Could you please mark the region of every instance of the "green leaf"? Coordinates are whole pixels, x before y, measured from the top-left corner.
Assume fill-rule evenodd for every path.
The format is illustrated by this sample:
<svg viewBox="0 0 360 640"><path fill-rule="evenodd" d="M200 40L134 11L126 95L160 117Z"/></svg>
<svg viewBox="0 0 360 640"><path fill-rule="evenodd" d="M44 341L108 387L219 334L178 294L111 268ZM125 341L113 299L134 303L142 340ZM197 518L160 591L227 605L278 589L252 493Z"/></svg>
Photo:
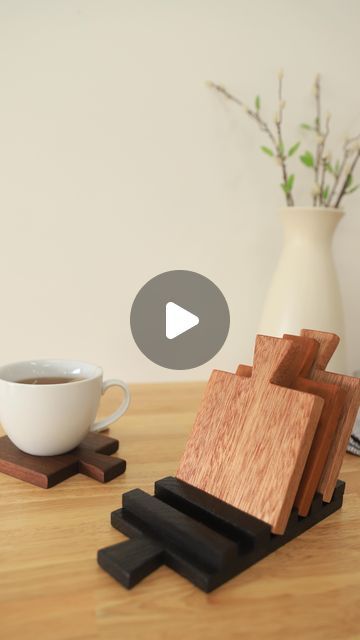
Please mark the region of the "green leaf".
<svg viewBox="0 0 360 640"><path fill-rule="evenodd" d="M269 148L265 146L262 146L260 147L263 152L272 157L274 156L274 155L273 151Z"/></svg>
<svg viewBox="0 0 360 640"><path fill-rule="evenodd" d="M328 185L323 189L322 194L322 200L325 201L327 200L329 193L329 187Z"/></svg>
<svg viewBox="0 0 360 640"><path fill-rule="evenodd" d="M358 185L357 185L351 188L351 189L346 191L346 195L350 194L357 190L360 186L360 184Z"/></svg>
<svg viewBox="0 0 360 640"><path fill-rule="evenodd" d="M299 147L301 143L299 142L298 142L291 147L290 148L288 152L288 156L290 157L295 154Z"/></svg>
<svg viewBox="0 0 360 640"><path fill-rule="evenodd" d="M326 162L325 165L325 170L332 174L333 176L334 174L334 169L332 165L328 162Z"/></svg>
<svg viewBox="0 0 360 640"><path fill-rule="evenodd" d="M303 129L308 130L313 130L313 128L310 124L304 123L303 123L299 126Z"/></svg>
<svg viewBox="0 0 360 640"><path fill-rule="evenodd" d="M278 146L278 150L281 157L284 155L284 146L283 142L280 142Z"/></svg>
<svg viewBox="0 0 360 640"><path fill-rule="evenodd" d="M293 174L291 175L290 175L287 181L287 185L290 192L291 191L293 187L295 178L294 174Z"/></svg>
<svg viewBox="0 0 360 640"><path fill-rule="evenodd" d="M286 182L281 184L281 186L283 190L286 194L290 193L292 190L295 178L295 177L293 174L289 176Z"/></svg>
<svg viewBox="0 0 360 640"><path fill-rule="evenodd" d="M261 102L259 94L257 97L256 95L255 102L255 106L257 111L259 111L260 110Z"/></svg>
<svg viewBox="0 0 360 640"><path fill-rule="evenodd" d="M300 159L306 167L313 167L314 165L314 158L311 152L310 151L306 151L301 157L300 155Z"/></svg>
<svg viewBox="0 0 360 640"><path fill-rule="evenodd" d="M353 179L351 174L350 173L347 177L345 187L346 191L351 186Z"/></svg>

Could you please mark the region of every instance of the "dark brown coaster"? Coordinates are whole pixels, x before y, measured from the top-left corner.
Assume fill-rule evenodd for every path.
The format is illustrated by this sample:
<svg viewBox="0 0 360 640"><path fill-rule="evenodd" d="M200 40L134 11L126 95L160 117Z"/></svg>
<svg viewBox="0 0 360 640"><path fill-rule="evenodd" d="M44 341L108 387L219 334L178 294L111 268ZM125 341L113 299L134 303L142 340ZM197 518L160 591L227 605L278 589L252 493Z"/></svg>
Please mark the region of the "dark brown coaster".
<svg viewBox="0 0 360 640"><path fill-rule="evenodd" d="M14 477L44 488L49 488L78 473L86 475L100 482L105 483L122 474L126 468L126 461L120 458L110 457L119 449L119 440L91 432L77 448L66 454L55 456L34 456L21 451L5 436L0 438L0 471Z"/></svg>

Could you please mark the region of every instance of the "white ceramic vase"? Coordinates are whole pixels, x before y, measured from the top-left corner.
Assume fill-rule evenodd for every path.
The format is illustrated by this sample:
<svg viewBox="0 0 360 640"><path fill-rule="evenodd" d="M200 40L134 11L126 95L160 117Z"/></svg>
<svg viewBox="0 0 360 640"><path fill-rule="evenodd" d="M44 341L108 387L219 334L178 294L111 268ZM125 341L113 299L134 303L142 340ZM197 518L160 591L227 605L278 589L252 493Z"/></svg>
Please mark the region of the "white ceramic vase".
<svg viewBox="0 0 360 640"><path fill-rule="evenodd" d="M281 255L265 300L259 331L264 334L280 336L284 333L298 333L302 328L315 329L333 332L340 336L341 342L329 365L329 369L346 373L344 323L342 304L338 280L332 254L332 239L335 230L344 213L338 209L314 207L287 207L280 210L284 228L284 243Z"/></svg>

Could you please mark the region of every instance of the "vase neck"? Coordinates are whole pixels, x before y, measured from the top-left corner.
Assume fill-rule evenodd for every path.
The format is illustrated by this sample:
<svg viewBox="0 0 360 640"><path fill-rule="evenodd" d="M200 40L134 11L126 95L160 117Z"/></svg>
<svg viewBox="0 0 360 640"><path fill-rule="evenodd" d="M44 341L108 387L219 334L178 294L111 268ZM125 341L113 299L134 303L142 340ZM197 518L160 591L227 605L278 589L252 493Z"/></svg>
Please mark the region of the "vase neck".
<svg viewBox="0 0 360 640"><path fill-rule="evenodd" d="M297 238L304 240L327 243L331 241L334 232L344 213L339 210L327 208L314 207L312 208L290 207L281 209L281 216L284 228L285 241L290 241Z"/></svg>

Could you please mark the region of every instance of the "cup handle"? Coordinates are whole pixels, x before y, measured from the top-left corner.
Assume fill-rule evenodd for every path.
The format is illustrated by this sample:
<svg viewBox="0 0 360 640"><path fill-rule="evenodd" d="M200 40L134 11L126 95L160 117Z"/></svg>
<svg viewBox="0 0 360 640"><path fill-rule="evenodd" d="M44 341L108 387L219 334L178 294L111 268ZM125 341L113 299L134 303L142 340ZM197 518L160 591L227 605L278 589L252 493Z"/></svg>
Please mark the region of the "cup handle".
<svg viewBox="0 0 360 640"><path fill-rule="evenodd" d="M131 396L130 391L127 385L122 381L115 379L111 379L106 381L102 383L102 395L111 387L116 386L120 387L124 393L124 398L121 404L117 410L109 416L101 420L96 422L91 426L90 431L93 432L97 432L101 431L105 429L111 424L121 417L126 411L129 405Z"/></svg>

